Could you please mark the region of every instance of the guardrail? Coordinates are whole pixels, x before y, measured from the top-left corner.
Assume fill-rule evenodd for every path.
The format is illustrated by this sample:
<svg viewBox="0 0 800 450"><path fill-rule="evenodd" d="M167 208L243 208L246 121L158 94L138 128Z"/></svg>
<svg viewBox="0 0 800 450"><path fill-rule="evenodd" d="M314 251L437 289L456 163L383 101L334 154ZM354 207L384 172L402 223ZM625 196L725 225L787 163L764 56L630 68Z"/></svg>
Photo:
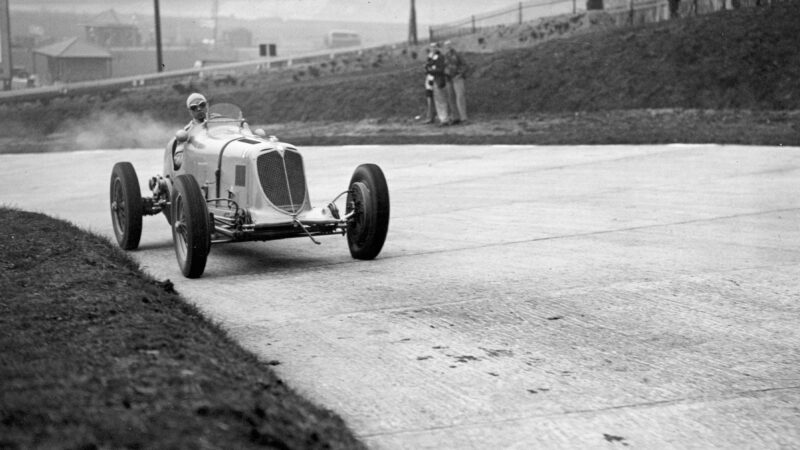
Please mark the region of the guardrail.
<svg viewBox="0 0 800 450"><path fill-rule="evenodd" d="M234 71L238 73L258 73L275 68L290 67L351 54L358 54L367 51L386 47L382 45L374 47L356 47L314 52L280 58L270 57L231 63L218 64L201 68L193 68L116 78L67 83L55 85L6 91L0 91L0 104L5 103L32 101L45 101L60 97L89 94L97 94L129 88L160 84L172 81L183 80L189 77L201 77L227 73Z"/></svg>

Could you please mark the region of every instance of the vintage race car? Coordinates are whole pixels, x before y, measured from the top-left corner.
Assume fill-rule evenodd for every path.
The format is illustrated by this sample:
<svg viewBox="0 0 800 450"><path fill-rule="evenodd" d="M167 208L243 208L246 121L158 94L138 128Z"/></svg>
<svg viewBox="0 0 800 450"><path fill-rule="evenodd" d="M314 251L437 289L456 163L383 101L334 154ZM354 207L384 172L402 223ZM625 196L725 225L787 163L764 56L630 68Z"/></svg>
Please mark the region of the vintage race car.
<svg viewBox="0 0 800 450"><path fill-rule="evenodd" d="M220 104L210 107L207 123L177 132L165 149L163 174L149 178L150 196L142 197L138 177L131 162L119 162L113 167L110 183L110 205L113 228L118 244L125 250L136 249L140 243L143 216L163 213L171 226L176 256L182 272L186 277L195 278L203 274L212 244L247 241L263 241L295 237L307 237L317 244L315 237L325 235L345 235L352 258L367 260L374 259L381 251L388 231L390 208L388 187L382 170L376 164L362 164L356 168L346 189L322 207L311 207L302 156L295 147L266 134L260 129L251 131L237 106L230 104ZM336 202L345 197L343 214Z"/></svg>

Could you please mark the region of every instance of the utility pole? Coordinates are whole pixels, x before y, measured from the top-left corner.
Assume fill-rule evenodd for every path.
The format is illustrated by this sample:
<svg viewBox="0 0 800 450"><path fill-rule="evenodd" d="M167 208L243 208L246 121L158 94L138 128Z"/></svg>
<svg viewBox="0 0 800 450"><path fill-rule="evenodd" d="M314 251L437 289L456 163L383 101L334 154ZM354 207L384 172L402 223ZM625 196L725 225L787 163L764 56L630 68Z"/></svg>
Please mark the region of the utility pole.
<svg viewBox="0 0 800 450"><path fill-rule="evenodd" d="M13 67L11 59L11 36L10 27L9 4L9 0L0 0L0 78L2 78L2 90L10 90L11 88L13 73Z"/></svg>
<svg viewBox="0 0 800 450"><path fill-rule="evenodd" d="M411 5L409 27L409 33L408 40L410 44L417 45L418 41L416 17L415 0L411 0Z"/></svg>
<svg viewBox="0 0 800 450"><path fill-rule="evenodd" d="M162 49L161 32L160 21L159 0L154 0L155 31L156 48L157 64L157 72L162 72L164 67L163 60Z"/></svg>

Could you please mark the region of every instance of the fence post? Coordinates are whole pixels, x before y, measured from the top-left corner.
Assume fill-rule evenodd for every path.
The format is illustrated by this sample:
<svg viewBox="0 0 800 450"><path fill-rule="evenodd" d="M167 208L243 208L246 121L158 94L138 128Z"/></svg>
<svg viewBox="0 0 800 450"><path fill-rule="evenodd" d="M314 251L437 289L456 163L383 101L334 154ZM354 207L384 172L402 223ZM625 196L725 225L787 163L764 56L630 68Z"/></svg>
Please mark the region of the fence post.
<svg viewBox="0 0 800 450"><path fill-rule="evenodd" d="M433 27L431 26L429 26L429 42L432 43L434 42L434 34Z"/></svg>
<svg viewBox="0 0 800 450"><path fill-rule="evenodd" d="M630 0L629 3L630 7L629 12L629 25L633 25L634 19L634 0Z"/></svg>

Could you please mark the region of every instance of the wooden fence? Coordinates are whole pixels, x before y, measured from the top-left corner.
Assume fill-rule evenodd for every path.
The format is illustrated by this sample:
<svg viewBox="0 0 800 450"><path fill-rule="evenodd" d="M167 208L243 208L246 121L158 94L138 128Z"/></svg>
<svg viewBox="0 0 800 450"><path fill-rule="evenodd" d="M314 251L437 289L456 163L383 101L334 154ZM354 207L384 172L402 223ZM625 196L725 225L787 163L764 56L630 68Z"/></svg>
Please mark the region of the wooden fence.
<svg viewBox="0 0 800 450"><path fill-rule="evenodd" d="M456 21L429 27L429 40L434 41L478 33L486 28L504 25L513 25L554 15L554 11L559 15L587 11L587 5L591 9L601 9L610 14L617 24L621 26L662 21L677 17L705 14L727 9L762 6L779 1L795 1L793 0L579 0L533 0L513 4L504 8L469 17Z"/></svg>

